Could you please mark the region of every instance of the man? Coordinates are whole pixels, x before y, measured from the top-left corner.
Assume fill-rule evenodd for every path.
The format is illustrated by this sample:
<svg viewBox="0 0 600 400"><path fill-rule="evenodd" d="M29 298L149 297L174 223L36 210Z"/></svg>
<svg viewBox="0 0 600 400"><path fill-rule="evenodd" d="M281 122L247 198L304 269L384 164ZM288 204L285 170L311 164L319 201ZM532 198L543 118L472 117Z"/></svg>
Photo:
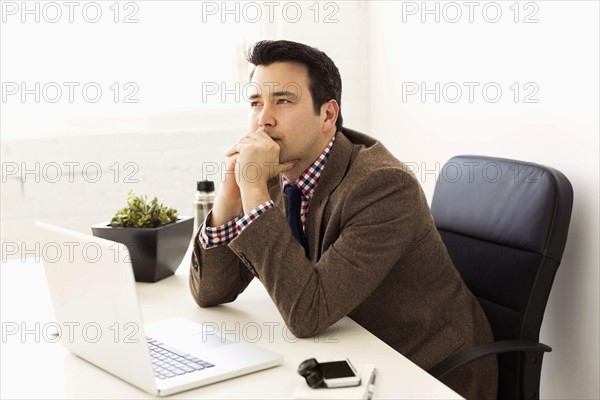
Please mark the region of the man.
<svg viewBox="0 0 600 400"><path fill-rule="evenodd" d="M255 276L262 282L291 332L300 338L314 335L347 315L424 369L430 368L454 353L492 340L492 334L485 316L453 265L433 223L426 199L419 184L406 167L373 138L342 127L341 104L341 79L337 68L329 57L315 48L288 41L261 41L250 50L249 61L254 65L250 111L250 131L226 151L226 177L217 195L214 205L196 239L191 264L190 287L196 302L203 308L234 301ZM495 398L497 376L495 360L485 359L451 373L443 382L468 398Z"/></svg>

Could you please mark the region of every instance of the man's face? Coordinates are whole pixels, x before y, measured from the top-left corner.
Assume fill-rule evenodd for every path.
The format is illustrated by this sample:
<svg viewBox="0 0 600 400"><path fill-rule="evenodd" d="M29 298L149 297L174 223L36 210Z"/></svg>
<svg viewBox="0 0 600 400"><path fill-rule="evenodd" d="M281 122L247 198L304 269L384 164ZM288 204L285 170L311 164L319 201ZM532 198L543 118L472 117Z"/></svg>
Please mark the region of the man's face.
<svg viewBox="0 0 600 400"><path fill-rule="evenodd" d="M280 163L299 160L294 169L300 174L315 161L331 138L331 133L322 130L325 111L319 115L315 115L312 99L308 86L308 72L307 67L301 64L292 62L277 62L268 66L260 65L256 67L248 93L250 101L250 113L249 118L250 130L255 131L262 127L270 137L276 141L280 148Z"/></svg>

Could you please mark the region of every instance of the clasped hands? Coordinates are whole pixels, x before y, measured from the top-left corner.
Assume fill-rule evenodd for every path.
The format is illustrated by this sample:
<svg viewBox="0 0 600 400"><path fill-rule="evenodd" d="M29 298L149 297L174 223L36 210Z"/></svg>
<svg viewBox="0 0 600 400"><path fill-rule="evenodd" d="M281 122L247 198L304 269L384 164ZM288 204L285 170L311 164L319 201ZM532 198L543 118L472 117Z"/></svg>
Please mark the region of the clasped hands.
<svg viewBox="0 0 600 400"><path fill-rule="evenodd" d="M280 152L280 145L264 130L264 127L247 134L241 138L225 152L226 158L224 180L215 200L210 225L219 226L231 220L242 213L246 214L256 207L270 199L267 184L268 180L294 167L299 160L293 160L280 164L279 158Z"/></svg>

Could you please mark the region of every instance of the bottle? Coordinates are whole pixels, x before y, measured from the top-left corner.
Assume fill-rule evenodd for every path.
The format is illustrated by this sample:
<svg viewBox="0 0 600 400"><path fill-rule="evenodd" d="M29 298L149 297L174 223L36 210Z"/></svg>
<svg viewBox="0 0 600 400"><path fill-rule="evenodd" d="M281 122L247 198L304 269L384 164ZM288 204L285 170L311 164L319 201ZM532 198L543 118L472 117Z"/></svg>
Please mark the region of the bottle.
<svg viewBox="0 0 600 400"><path fill-rule="evenodd" d="M194 233L195 233L204 220L209 211L212 209L215 197L214 192L214 182L212 181L202 180L204 181L197 181L196 187L197 189L193 203L194 209Z"/></svg>

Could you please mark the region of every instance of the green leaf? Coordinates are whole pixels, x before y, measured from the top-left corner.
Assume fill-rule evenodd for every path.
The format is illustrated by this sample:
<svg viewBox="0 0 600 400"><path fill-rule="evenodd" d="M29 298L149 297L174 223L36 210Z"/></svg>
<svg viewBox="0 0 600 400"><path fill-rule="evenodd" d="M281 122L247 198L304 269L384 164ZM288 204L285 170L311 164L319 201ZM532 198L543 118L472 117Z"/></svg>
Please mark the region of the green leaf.
<svg viewBox="0 0 600 400"><path fill-rule="evenodd" d="M161 203L159 204L158 198L154 197L149 203L146 196L137 196L130 190L128 194L127 206L116 213L111 220L111 226L122 227L154 228L168 224L177 221L177 210L165 206Z"/></svg>

